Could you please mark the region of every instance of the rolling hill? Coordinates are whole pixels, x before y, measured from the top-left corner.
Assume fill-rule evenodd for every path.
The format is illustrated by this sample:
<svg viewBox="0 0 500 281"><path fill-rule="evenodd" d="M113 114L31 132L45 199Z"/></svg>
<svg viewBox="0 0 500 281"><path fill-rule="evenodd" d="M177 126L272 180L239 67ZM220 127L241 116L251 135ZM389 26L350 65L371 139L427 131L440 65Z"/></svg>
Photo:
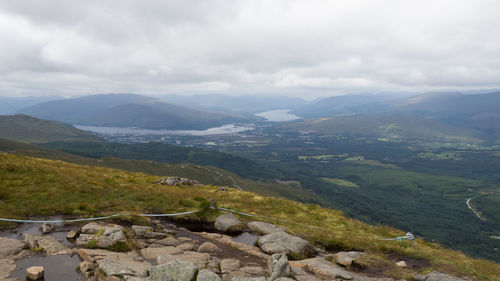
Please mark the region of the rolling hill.
<svg viewBox="0 0 500 281"><path fill-rule="evenodd" d="M355 116L335 116L327 118L309 120L283 125L284 131L309 131L326 135L335 135L353 137L372 137L394 141L403 140L447 141L452 142L463 142L480 143L484 135L481 131L449 125L437 120L397 116L379 115L357 115Z"/></svg>
<svg viewBox="0 0 500 281"><path fill-rule="evenodd" d="M483 131L485 138L494 143L500 141L500 92L496 91L487 93L467 94L452 92L430 93L401 97L394 94L390 95L351 95L328 97L295 109L292 113L307 118L317 118L344 115L373 115L398 116L420 118L437 120L456 127L464 127Z"/></svg>
<svg viewBox="0 0 500 281"><path fill-rule="evenodd" d="M75 128L73 126L61 123L34 118L26 115L0 115L0 138L5 138L25 142L34 142L63 141L74 141L78 140L83 141L99 141L100 139L93 135Z"/></svg>
<svg viewBox="0 0 500 281"><path fill-rule="evenodd" d="M164 102L156 98L132 94L104 94L100 95L93 95L77 98L50 101L31 106L20 110L19 113L49 120L55 120L77 125L101 126L134 127L149 129L205 129L219 126L231 123L239 123L248 121L242 118L228 115L197 110L182 106Z"/></svg>

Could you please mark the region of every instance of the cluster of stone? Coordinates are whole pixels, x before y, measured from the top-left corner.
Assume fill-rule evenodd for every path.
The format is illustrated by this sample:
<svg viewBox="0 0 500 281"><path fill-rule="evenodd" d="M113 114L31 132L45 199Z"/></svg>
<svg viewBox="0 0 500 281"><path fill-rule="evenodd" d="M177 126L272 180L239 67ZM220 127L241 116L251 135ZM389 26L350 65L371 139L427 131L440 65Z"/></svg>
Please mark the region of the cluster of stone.
<svg viewBox="0 0 500 281"><path fill-rule="evenodd" d="M394 279L369 277L350 271L351 266L363 257L364 253L352 251L335 253L329 255L314 247L306 239L287 233L285 229L268 223L255 221L245 224L230 212L217 218L214 225L219 233L193 232L171 225L165 225L153 219L151 227L134 225L128 228L114 224L93 222L68 232L65 238L73 240L76 248L70 249L49 234L22 234L23 241L0 237L0 280L9 280L9 274L16 268L15 261L31 255L35 252L47 255L78 255L82 261L79 266L79 271L88 281L116 281L120 280L137 281L302 281L337 280L377 281ZM230 235L245 229L260 235L254 246L234 241ZM426 275L417 275L414 279L424 281L461 281L466 280L437 272L433 272ZM26 280L39 280L43 278L45 268L37 266L26 269ZM41 228L42 233L50 233L55 230L52 226L46 225Z"/></svg>

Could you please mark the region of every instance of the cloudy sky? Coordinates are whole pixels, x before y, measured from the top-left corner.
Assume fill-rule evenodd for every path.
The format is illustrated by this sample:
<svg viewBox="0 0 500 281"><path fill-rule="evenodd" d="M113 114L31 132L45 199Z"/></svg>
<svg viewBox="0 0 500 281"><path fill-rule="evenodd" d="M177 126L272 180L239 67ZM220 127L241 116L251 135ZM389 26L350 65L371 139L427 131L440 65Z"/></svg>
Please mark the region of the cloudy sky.
<svg viewBox="0 0 500 281"><path fill-rule="evenodd" d="M500 0L447 0L413 1L402 0L268 1L211 1L207 0L153 1L102 0L70 1L65 0L23 1L0 0L0 95L18 96L55 94L68 96L94 93L129 92L148 94L171 94L217 93L232 94L283 94L307 97L355 92L380 91L415 91L500 88Z"/></svg>

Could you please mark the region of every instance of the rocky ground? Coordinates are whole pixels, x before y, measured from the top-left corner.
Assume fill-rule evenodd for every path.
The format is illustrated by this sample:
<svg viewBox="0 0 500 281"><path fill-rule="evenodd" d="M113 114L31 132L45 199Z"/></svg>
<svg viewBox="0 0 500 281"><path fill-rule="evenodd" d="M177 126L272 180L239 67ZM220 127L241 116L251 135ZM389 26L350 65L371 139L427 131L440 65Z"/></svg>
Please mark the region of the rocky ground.
<svg viewBox="0 0 500 281"><path fill-rule="evenodd" d="M275 281L357 280L361 281L394 280L379 274L366 274L377 270L367 271L363 274L355 270L356 261L366 255L361 252L348 252L328 253L313 246L307 241L299 237L288 234L285 229L277 227L271 224L257 221L244 224L230 213L218 217L214 225L216 232L195 232L152 219L150 226L123 226L114 224L93 222L83 225L75 225L65 226L65 236L63 241L50 233L57 229L50 225L43 225L39 233L24 233L18 238L0 237L0 280L25 280L26 276L17 279L11 275L22 262L31 266L37 266L36 262L51 257L61 257L54 265L43 268L47 273L51 270L55 272L64 270L64 260L79 258L79 266L69 270L78 277L55 277L59 280L94 280L107 281L122 280L137 281L141 280L166 281ZM467 280L436 272L432 272L425 275L415 275L415 280L430 281L458 281ZM261 235L255 244L236 242L230 234L244 230ZM411 261L398 260L398 266L407 266L406 262ZM39 268L31 268L38 272Z"/></svg>

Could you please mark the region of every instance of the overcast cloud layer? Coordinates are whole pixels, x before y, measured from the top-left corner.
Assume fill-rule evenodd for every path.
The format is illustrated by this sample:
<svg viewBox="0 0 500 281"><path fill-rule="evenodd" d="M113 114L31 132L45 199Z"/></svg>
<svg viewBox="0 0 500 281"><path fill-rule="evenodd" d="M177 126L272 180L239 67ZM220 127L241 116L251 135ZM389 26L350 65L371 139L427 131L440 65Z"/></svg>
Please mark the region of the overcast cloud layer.
<svg viewBox="0 0 500 281"><path fill-rule="evenodd" d="M207 1L126 1L90 1L45 0L41 1L0 1L0 94L13 96L58 94L68 96L92 93L129 92L148 94L182 93L187 94L210 92L230 94L286 94L306 97L365 91L434 90L488 88L500 88L500 1L477 0L383 1L365 0L305 1Z"/></svg>

